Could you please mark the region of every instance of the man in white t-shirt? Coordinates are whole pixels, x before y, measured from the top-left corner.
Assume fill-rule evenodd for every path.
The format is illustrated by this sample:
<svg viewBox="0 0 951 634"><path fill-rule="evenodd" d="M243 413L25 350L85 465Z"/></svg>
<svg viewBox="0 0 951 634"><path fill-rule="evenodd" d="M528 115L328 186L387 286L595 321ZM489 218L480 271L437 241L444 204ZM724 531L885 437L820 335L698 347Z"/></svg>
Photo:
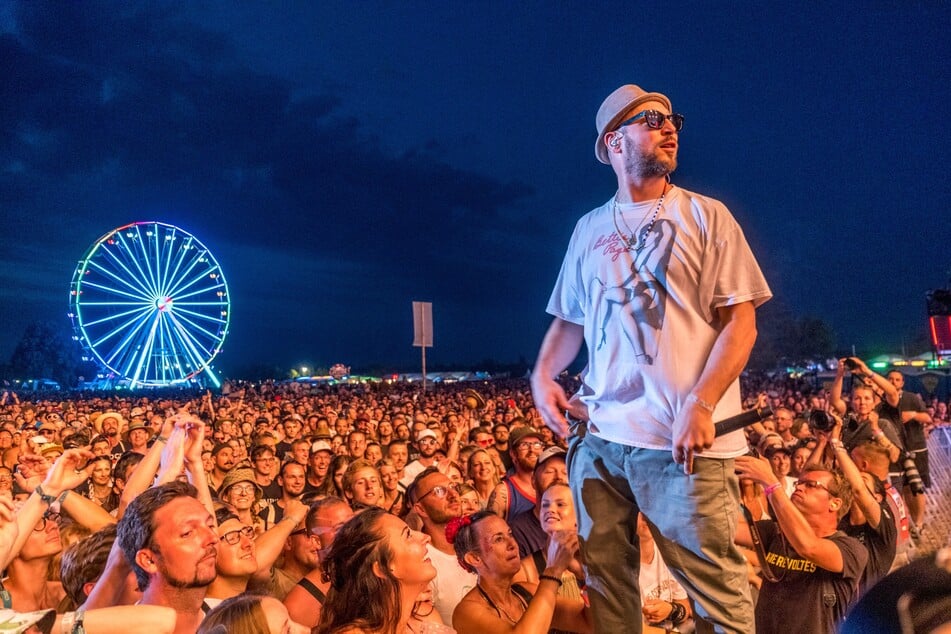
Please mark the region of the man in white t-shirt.
<svg viewBox="0 0 951 634"><path fill-rule="evenodd" d="M446 527L450 520L463 515L457 485L435 467L427 467L411 484L406 494L412 508L422 521L422 531L432 539L427 546L427 553L437 573L430 585L433 591L433 604L445 623L451 623L453 611L467 592L476 586L478 576L460 567L453 548L446 536Z"/></svg>
<svg viewBox="0 0 951 634"><path fill-rule="evenodd" d="M558 434L568 434L565 411L586 422L574 426L567 469L576 503L596 632L628 631L641 618L637 580L638 546L629 525L639 509L666 539L657 542L675 577L698 604L697 612L723 632L749 632L753 617L743 557L732 541L739 492L731 460L747 450L741 431L715 438L713 421L741 412L738 379L756 339L755 309L772 295L739 225L721 202L674 186L669 179L675 168L683 115L673 114L669 98L626 84L606 98L597 115L596 157L613 168L619 189L612 199L585 215L577 223L547 310L554 318L542 344L532 377L533 398L546 424ZM582 386L571 402L555 379L575 359L584 342L588 351Z"/></svg>

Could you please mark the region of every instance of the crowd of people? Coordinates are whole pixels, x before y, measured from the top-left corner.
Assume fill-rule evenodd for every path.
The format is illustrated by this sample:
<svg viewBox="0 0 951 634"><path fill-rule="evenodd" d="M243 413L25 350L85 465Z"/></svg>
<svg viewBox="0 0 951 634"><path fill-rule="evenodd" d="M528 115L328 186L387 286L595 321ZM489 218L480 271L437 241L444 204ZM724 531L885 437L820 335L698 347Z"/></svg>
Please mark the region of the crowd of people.
<svg viewBox="0 0 951 634"><path fill-rule="evenodd" d="M55 609L58 631L113 632L497 632L592 631L592 619L563 442L540 421L525 380L504 380L438 387L424 394L417 386L373 384L304 388L299 384L236 385L225 394L85 395L30 401L5 393L0 410L0 554L4 609L42 616ZM910 423L919 412L925 435L945 404L904 397L898 372L882 377L857 360L853 371L843 364L830 390L787 378L748 377L748 405L771 404L774 415L747 430L751 455L736 460L747 518L738 518L737 542L747 548L748 582L758 592L757 631L780 631L792 612L833 600L832 623L841 622L851 604L891 568L911 559L916 531L925 530L914 517L913 491L903 498L896 446L907 456ZM666 567L653 541L666 538L642 515L628 527L641 543L640 593L645 631L691 631L696 616L681 582ZM827 545L829 531L846 546L847 560ZM827 414L833 425L816 430L814 412ZM927 478L926 452L916 462L923 480ZM852 388L847 403L841 385L851 372ZM826 570L821 581L809 571ZM570 393L577 381L563 380Z"/></svg>

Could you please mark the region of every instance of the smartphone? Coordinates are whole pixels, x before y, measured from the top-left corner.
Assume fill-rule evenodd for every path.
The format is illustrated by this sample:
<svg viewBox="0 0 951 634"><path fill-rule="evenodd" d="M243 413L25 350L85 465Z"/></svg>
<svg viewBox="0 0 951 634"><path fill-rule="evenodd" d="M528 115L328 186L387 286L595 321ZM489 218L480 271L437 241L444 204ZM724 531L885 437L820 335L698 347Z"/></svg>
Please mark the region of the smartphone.
<svg viewBox="0 0 951 634"><path fill-rule="evenodd" d="M36 435L31 438L32 442L39 445L47 444L49 441L45 436L41 435Z"/></svg>

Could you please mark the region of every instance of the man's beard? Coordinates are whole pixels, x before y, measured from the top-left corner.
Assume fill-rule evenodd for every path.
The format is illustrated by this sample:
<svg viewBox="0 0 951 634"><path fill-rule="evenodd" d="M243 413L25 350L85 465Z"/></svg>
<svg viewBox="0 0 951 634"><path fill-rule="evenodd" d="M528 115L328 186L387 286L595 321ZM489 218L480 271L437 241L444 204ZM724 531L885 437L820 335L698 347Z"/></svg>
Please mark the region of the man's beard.
<svg viewBox="0 0 951 634"><path fill-rule="evenodd" d="M190 579L177 578L172 576L167 568L163 563L160 568L160 572L170 586L180 589L184 589L201 588L209 586L217 577L217 573L213 570L210 574L205 577L200 577L197 567L193 577Z"/></svg>
<svg viewBox="0 0 951 634"><path fill-rule="evenodd" d="M676 156L666 160L660 158L653 152L649 153L640 151L629 145L629 151L626 155L625 169L627 173L642 178L648 178L665 176L675 171L677 165Z"/></svg>

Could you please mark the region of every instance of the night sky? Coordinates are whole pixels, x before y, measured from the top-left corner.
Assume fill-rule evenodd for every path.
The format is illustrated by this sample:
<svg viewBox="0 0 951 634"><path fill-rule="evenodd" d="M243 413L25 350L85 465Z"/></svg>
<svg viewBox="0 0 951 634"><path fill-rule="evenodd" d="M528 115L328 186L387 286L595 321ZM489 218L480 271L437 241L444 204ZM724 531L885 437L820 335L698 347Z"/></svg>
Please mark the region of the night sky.
<svg viewBox="0 0 951 634"><path fill-rule="evenodd" d="M434 302L435 344L430 363L463 364L486 358L533 360L549 319L544 310L575 220L615 194L613 173L594 159L595 113L604 97L624 82L666 93L686 119L674 184L724 200L742 225L777 298L796 314L821 317L834 326L840 345L897 350L925 328L925 291L948 284L951 238L948 135L951 3L856 3L854 12L837 3L338 2L256 3L82 2L0 2L0 359L6 360L30 321L66 319L69 284L78 260L109 229L144 219L179 225L200 239L219 260L230 287L233 322L217 366L225 371L256 362L317 365L413 362L411 300Z"/></svg>

